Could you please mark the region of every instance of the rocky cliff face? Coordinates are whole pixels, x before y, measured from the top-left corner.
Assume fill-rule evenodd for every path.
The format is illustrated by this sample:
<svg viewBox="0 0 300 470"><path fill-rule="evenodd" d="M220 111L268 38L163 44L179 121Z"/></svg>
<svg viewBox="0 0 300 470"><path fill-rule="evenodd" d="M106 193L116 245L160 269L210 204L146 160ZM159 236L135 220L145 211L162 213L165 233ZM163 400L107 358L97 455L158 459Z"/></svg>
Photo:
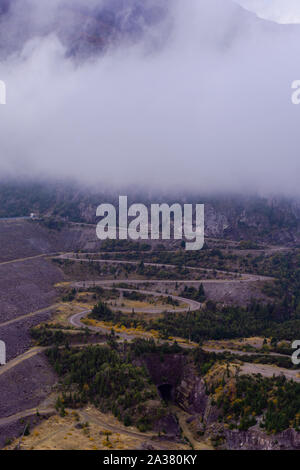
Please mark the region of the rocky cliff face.
<svg viewBox="0 0 300 470"><path fill-rule="evenodd" d="M208 201L205 207L205 214L206 236L229 238L237 240L265 240L272 243L285 244L299 243L300 239L300 202L296 200L289 200L272 198L254 197L245 198L241 197L225 201L220 200Z"/></svg>
<svg viewBox="0 0 300 470"><path fill-rule="evenodd" d="M288 429L280 433L273 435L268 435L260 430L251 428L247 431L231 430L225 428L222 424L218 423L218 418L220 414L220 410L212 404L211 400L206 394L206 389L203 379L194 374L192 370L187 368L182 381L177 389L177 394L178 402L185 410L194 415L197 428L197 431L212 439L213 442L217 442L219 447L231 450L277 450L300 449L300 434L293 429Z"/></svg>
<svg viewBox="0 0 300 470"><path fill-rule="evenodd" d="M156 385L163 383L172 383L174 387L173 402L191 415L186 422L191 423L196 434L209 438L215 443L217 447L232 450L277 450L300 449L300 434L293 429L288 429L280 433L273 435L269 435L256 428L251 428L247 431L230 430L217 421L221 411L213 404L211 399L207 394L204 380L198 375L194 364L189 361L186 357L179 354L166 355L163 362L160 361L158 355L149 355L146 359L146 364L150 374Z"/></svg>

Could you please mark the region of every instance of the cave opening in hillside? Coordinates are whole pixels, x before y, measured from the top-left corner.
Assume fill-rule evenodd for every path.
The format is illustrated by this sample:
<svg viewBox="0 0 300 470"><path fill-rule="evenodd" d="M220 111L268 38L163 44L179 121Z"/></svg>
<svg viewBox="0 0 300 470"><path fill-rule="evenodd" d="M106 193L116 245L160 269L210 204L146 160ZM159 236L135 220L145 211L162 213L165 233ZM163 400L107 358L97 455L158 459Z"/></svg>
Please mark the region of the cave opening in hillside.
<svg viewBox="0 0 300 470"><path fill-rule="evenodd" d="M161 397L165 402L169 402L173 400L173 389L172 385L168 384L163 384L158 386L158 390Z"/></svg>

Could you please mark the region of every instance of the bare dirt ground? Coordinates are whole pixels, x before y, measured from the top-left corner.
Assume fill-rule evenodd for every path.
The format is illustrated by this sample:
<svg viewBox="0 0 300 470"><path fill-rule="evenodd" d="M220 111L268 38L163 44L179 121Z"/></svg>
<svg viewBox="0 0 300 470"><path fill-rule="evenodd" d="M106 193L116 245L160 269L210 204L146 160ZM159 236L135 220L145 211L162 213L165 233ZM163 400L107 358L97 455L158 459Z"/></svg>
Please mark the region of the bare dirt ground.
<svg viewBox="0 0 300 470"><path fill-rule="evenodd" d="M296 382L300 382L300 370L289 370L274 366L262 364L246 363L240 366L240 374L260 374L265 377L270 377L284 375L287 379L291 379Z"/></svg>
<svg viewBox="0 0 300 470"><path fill-rule="evenodd" d="M39 405L41 401L45 399L51 391L52 387L58 379L42 353L33 356L16 364L14 368L8 368L6 372L0 375L0 388L1 392L0 411L0 418L4 418L27 409L30 409Z"/></svg>
<svg viewBox="0 0 300 470"><path fill-rule="evenodd" d="M225 305L231 305L244 306L250 303L252 299L259 301L265 302L267 298L261 291L261 281L255 281L252 283L246 283L241 281L229 282L224 281L223 283L217 282L203 283L207 297L211 300L215 302L219 302Z"/></svg>
<svg viewBox="0 0 300 470"><path fill-rule="evenodd" d="M50 320L51 316L52 308L47 308L46 310L35 315L15 321L4 326L0 324L0 339L6 343L7 362L14 358L24 353L32 344L32 339L30 335L30 329L35 326L43 322ZM1 368L0 371L1 374Z"/></svg>
<svg viewBox="0 0 300 470"><path fill-rule="evenodd" d="M89 407L75 412L69 411L66 417L61 417L57 415L52 416L46 421L40 423L29 436L24 437L21 442L21 449L26 450L72 450L76 449L97 450L111 450L134 449L140 449L148 445L155 449L188 450L189 448L186 444L169 440L160 440L157 435L150 433L142 433L132 427L126 427L110 414L104 414L92 407ZM18 439L10 445L6 447L7 450L15 447L18 442Z"/></svg>
<svg viewBox="0 0 300 470"><path fill-rule="evenodd" d="M11 448L13 449L19 446L20 438L15 439L15 436L21 436L24 431L26 425L31 429L39 424L43 421L51 416L53 412L37 415L36 410L29 410L27 414L23 412L20 416L16 415L8 422L1 424L1 418L0 421L0 449L9 443L14 442L13 446Z"/></svg>
<svg viewBox="0 0 300 470"><path fill-rule="evenodd" d="M3 262L21 258L29 257L41 254L55 251L51 238L49 231L30 221L20 220L11 220L5 221L1 220L0 224L1 242L3 247L0 251L0 263Z"/></svg>
<svg viewBox="0 0 300 470"><path fill-rule="evenodd" d="M53 286L56 283L63 280L63 275L61 271L51 263L42 258L37 258L15 263L0 265L0 323L2 323L23 315L51 305L55 302L57 296L57 292Z"/></svg>
<svg viewBox="0 0 300 470"><path fill-rule="evenodd" d="M16 219L14 220L0 220L0 230L2 247L0 247L0 263L6 261L38 255L62 251L68 251L78 249L95 249L101 245L96 236L95 226L91 226L82 224L69 224L65 226L60 230L50 230L41 223L36 221Z"/></svg>
<svg viewBox="0 0 300 470"><path fill-rule="evenodd" d="M45 348L43 347L33 347L28 350L22 354L19 355L15 358L11 360L4 365L1 366L0 371L0 376L7 373L10 370L14 368L18 365L41 353Z"/></svg>
<svg viewBox="0 0 300 470"><path fill-rule="evenodd" d="M54 310L60 305L59 303L48 307L43 308L33 312L28 313L6 321L2 323L0 323L0 328L9 326L13 324L16 324L24 320L26 320L32 318L37 317L44 314L51 315L52 311L56 311Z"/></svg>

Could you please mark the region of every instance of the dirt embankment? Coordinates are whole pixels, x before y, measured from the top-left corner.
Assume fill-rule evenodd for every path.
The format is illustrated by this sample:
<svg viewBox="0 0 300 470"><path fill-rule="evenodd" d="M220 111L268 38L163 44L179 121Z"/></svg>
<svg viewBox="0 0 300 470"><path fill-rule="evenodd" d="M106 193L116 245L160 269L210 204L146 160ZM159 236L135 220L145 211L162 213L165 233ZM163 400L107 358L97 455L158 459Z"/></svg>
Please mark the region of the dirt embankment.
<svg viewBox="0 0 300 470"><path fill-rule="evenodd" d="M53 286L64 278L60 270L47 261L41 258L40 258L4 265L0 265L0 324L17 317L40 309L48 306L54 303L57 296L57 292Z"/></svg>
<svg viewBox="0 0 300 470"><path fill-rule="evenodd" d="M215 302L220 302L226 305L244 306L250 303L254 299L259 302L265 303L269 300L267 296L262 293L262 283L258 281L253 283L247 282L249 283L242 282L237 280L233 282L216 282L208 283L204 284L205 291L207 298Z"/></svg>
<svg viewBox="0 0 300 470"><path fill-rule="evenodd" d="M32 317L20 320L6 326L0 326L0 339L5 342L6 346L6 360L9 361L14 358L25 352L29 348L32 343L32 339L30 335L30 329L35 326L42 322L49 320L51 317L51 312L50 308L48 312L40 313Z"/></svg>
<svg viewBox="0 0 300 470"><path fill-rule="evenodd" d="M228 449L233 450L300 450L300 433L293 429L288 429L278 434L269 435L257 430L254 431L250 430L246 431L228 430L225 431L225 435Z"/></svg>
<svg viewBox="0 0 300 470"><path fill-rule="evenodd" d="M16 438L23 435L25 428L29 430L36 426L37 426L41 423L51 415L51 413L44 415L39 416L35 413L31 412L33 413L24 418L17 418L13 421L6 424L0 425L0 449L4 447L4 446L8 444ZM16 444L16 447L19 443L19 440Z"/></svg>

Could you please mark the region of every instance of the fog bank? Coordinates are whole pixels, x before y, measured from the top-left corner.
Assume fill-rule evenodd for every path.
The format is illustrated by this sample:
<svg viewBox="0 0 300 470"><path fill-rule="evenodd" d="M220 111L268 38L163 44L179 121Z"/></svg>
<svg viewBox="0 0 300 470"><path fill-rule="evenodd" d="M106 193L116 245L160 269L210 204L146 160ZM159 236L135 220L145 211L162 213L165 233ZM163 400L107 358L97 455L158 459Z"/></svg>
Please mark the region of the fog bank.
<svg viewBox="0 0 300 470"><path fill-rule="evenodd" d="M54 26L59 2L25 0L33 6L39 5L31 18L34 32L21 48L13 51L0 62L0 78L7 83L7 104L0 107L0 174L59 177L70 177L95 184L152 186L161 189L171 188L204 190L276 192L299 195L300 107L291 104L291 82L300 78L299 51L300 28L296 26L281 26L261 20L229 0L175 0L168 5L168 18L163 21L147 23L137 41L119 41L96 55L78 61L66 53L67 46ZM6 25L14 29L14 16L12 11ZM45 26L45 17L51 20ZM85 2L75 1L79 6Z"/></svg>

